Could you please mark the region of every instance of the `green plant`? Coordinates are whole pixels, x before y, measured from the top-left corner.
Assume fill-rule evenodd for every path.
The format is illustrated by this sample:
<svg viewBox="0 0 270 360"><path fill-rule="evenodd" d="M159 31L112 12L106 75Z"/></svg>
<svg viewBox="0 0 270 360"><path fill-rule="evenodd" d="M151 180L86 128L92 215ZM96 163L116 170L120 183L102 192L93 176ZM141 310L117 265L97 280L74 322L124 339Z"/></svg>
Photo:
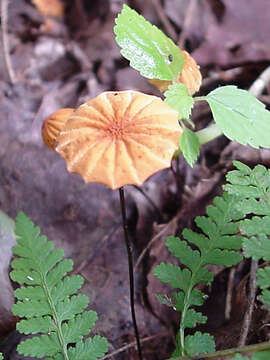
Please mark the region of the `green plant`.
<svg viewBox="0 0 270 360"><path fill-rule="evenodd" d="M66 275L72 270L73 264L72 259L63 259L64 253L62 249L54 249L54 243L47 240L45 236L40 236L40 230L22 212L17 215L15 230L18 244L13 249L13 253L18 256L10 263L13 269L10 274L11 279L21 285L14 293L17 300L12 309L13 313L22 319L17 323L17 330L24 334L42 334L23 341L18 345L17 350L21 355L50 359L77 359L89 359L94 360L103 356L107 351L107 343L106 338L96 335L92 338L82 339L87 335L97 320L97 313L91 310L86 311L89 300L85 294L76 294L83 284L83 278L78 275Z"/></svg>
<svg viewBox="0 0 270 360"><path fill-rule="evenodd" d="M258 164L253 170L236 160L234 164L237 169L229 172L226 177L228 183L224 187L223 196L214 198L214 205L208 206L206 210L207 216L197 217L195 223L200 231L196 232L186 228L182 233L183 238L168 237L166 245L171 253L179 259L181 266L161 263L154 270L154 275L164 283L168 283L175 289L180 291L172 293L170 302L167 296L158 295L159 300L166 305L172 306L181 313L179 331L177 335L177 347L172 357L177 358L186 356L191 357L214 352L215 346L213 338L208 334L197 332L192 335L185 336L185 329L190 328L195 328L197 324L206 322L207 318L193 308L203 305L204 299L203 293L194 287L200 283L209 284L213 281L213 275L205 265L210 264L231 266L237 264L243 257L236 251L242 248L244 257L267 261L270 261L270 244L269 240L270 230L270 171ZM259 298L268 309L270 305L270 266L257 270L257 285L263 290ZM256 353L252 356L253 360L267 358L270 354L270 350ZM234 349L230 354L249 351L247 346L243 348ZM247 359L241 355L235 355L234 360ZM269 343L264 347L270 349ZM251 350L257 350L255 345ZM225 354L220 351L220 356ZM212 359L216 354L211 354Z"/></svg>
<svg viewBox="0 0 270 360"><path fill-rule="evenodd" d="M259 101L247 91L239 89L235 86L222 86L211 92L206 96L196 97L191 96L188 77L192 76L185 67L186 62L187 67L191 66L183 51L168 38L157 27L152 25L136 12L124 4L123 9L116 19L115 33L117 42L121 48L121 54L130 61L130 66L139 71L141 75L149 79L157 79L161 81L166 81L171 83L165 93L165 102L178 111L180 125L185 129L179 140L179 149L191 167L198 158L200 146L222 134L244 145L248 144L254 147L270 147L270 112L265 109L265 105ZM211 109L215 123L199 131L195 132L184 125L187 121L193 129L195 126L190 117L193 106L198 101L207 101ZM184 82L178 75L186 72ZM198 69L193 66L193 72Z"/></svg>

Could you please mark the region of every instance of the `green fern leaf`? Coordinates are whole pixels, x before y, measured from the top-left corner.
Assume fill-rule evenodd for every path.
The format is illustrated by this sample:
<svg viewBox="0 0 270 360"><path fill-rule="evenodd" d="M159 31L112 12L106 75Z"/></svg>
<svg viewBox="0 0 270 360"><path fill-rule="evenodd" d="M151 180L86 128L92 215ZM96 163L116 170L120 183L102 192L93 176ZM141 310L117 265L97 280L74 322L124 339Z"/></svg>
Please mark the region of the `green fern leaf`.
<svg viewBox="0 0 270 360"><path fill-rule="evenodd" d="M48 333L54 329L54 326L51 320L51 317L47 316L42 317L38 316L40 317L29 318L31 319L22 320L18 323L16 327L18 331L24 334L25 334Z"/></svg>
<svg viewBox="0 0 270 360"><path fill-rule="evenodd" d="M95 360L103 356L107 351L107 344L106 340L102 337L101 337L97 335L92 338L88 338L85 342L81 342L77 343L75 348L70 348L68 351L69 359L72 360Z"/></svg>
<svg viewBox="0 0 270 360"><path fill-rule="evenodd" d="M78 275L67 276L68 272L72 270L73 262L69 259L62 259L64 254L63 249L54 249L54 242L48 242L45 236L40 236L40 231L22 212L17 217L15 231L18 238L18 244L14 248L14 253L20 256L12 261L13 270L10 275L13 280L25 285L17 289L14 293L17 300L12 309L13 313L23 318L17 325L18 331L27 334L45 333L26 340L20 343L17 349L20 354L40 358L47 356L47 359L59 360L68 359L68 348L72 352L72 345L80 347L83 336L87 335L96 322L97 316L94 311L84 311L90 301L85 294L76 294L83 284L83 278ZM94 347L99 345L90 338L82 345L84 350L85 358L90 359L93 353L86 353L91 347L86 344L93 344L95 355L100 350ZM101 347L100 351L103 355L107 342L105 338L100 338Z"/></svg>
<svg viewBox="0 0 270 360"><path fill-rule="evenodd" d="M269 360L270 356L270 350L264 350L266 351L261 351L257 352L252 355L251 360Z"/></svg>
<svg viewBox="0 0 270 360"><path fill-rule="evenodd" d="M121 54L130 61L130 66L139 71L141 75L149 79L172 80L176 79L178 75L181 71L184 64L184 57L180 49L175 45L171 39L166 36L163 32L144 19L143 17L126 5L123 5L122 11L118 16L116 20L116 26L113 28L116 36L115 40L122 49Z"/></svg>
<svg viewBox="0 0 270 360"><path fill-rule="evenodd" d="M260 296L259 295L259 300L269 307L270 307L270 290L267 288L270 288L270 267L268 266L262 269L258 269L257 274L257 280L256 284L262 289L262 292Z"/></svg>
<svg viewBox="0 0 270 360"><path fill-rule="evenodd" d="M207 216L197 217L195 222L201 233L186 229L182 232L183 240L172 236L168 237L166 243L167 248L175 257L179 259L184 268L171 264L160 263L153 271L154 275L164 283L169 283L173 288L182 290L172 294L172 306L178 311L182 312L179 333L177 337L178 347L174 355L180 350L180 354L183 355L189 351L185 348L184 337L184 333L185 329L194 327L199 323L203 323L207 320L205 316L191 308L193 306L199 306L203 304L204 300L204 296L202 292L194 288L199 283L211 284L214 275L204 266L208 264L231 266L236 264L242 260L242 256L237 250L241 249L242 243L242 238L238 236L239 230L237 225L243 214L234 207L236 200L235 196L229 195L225 193L223 197L214 199L214 205L207 207ZM197 334L194 340L210 339L208 334L201 335Z"/></svg>
<svg viewBox="0 0 270 360"><path fill-rule="evenodd" d="M248 92L244 90L241 90L234 86L224 86L216 89L207 95L206 99L212 111L215 122L219 128L229 139L238 141L241 144L246 145L248 144L256 148L260 147L270 147L270 139L269 135L270 131L270 112L265 109L265 105L258 100Z"/></svg>
<svg viewBox="0 0 270 360"><path fill-rule="evenodd" d="M193 335L188 335L185 339L185 348L187 355L192 357L197 355L204 354L215 351L215 345L213 336L212 336L208 334L202 334L201 332L197 332Z"/></svg>
<svg viewBox="0 0 270 360"><path fill-rule="evenodd" d="M249 358L240 354L236 354L233 358L230 359L232 360L249 360Z"/></svg>
<svg viewBox="0 0 270 360"><path fill-rule="evenodd" d="M53 356L56 354L61 352L61 347L56 333L52 333L49 335L43 335L34 337L21 342L17 347L17 350L19 354L23 354L25 356L29 356L33 357L42 358L45 356Z"/></svg>
<svg viewBox="0 0 270 360"><path fill-rule="evenodd" d="M246 238L243 242L243 248L245 256L253 258L255 260L263 259L266 261L270 261L270 239L264 234L259 234L257 237L253 236L250 238Z"/></svg>
<svg viewBox="0 0 270 360"><path fill-rule="evenodd" d="M79 341L83 339L81 338L89 333L89 329L93 328L97 320L97 316L96 312L92 311L88 311L81 314L79 314L74 318L63 324L62 327L63 336L65 339L67 343L74 343Z"/></svg>

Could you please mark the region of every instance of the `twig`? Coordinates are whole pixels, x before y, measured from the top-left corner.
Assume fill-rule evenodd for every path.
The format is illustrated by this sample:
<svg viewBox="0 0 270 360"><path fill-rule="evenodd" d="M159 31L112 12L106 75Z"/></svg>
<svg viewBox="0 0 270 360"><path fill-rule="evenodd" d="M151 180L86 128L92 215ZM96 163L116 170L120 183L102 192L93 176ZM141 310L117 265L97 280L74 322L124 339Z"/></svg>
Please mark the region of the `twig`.
<svg viewBox="0 0 270 360"><path fill-rule="evenodd" d="M118 354L126 350L135 346L136 346L136 341L135 341L131 343L122 347L119 349L114 351L99 359L99 360L103 360L108 359L113 356ZM142 343L153 340L154 339L158 337L161 337L168 336L168 335L167 331L166 333L162 333L157 335L155 335L141 339L141 343Z"/></svg>
<svg viewBox="0 0 270 360"><path fill-rule="evenodd" d="M172 220L165 225L164 225L163 229L154 236L147 245L141 253L136 262L134 268L134 272L136 272L142 260L147 252L152 246L157 239L158 239L167 232L168 228L171 228L172 225L177 222L178 218L178 216L175 216Z"/></svg>
<svg viewBox="0 0 270 360"><path fill-rule="evenodd" d="M160 223L164 222L163 216L158 207L148 194L140 187L136 185L133 185L133 187L143 195L148 201L156 213L158 220Z"/></svg>
<svg viewBox="0 0 270 360"><path fill-rule="evenodd" d="M16 81L16 79L14 71L12 65L9 50L8 35L8 31L7 27L8 23L8 0L2 0L1 3L1 12L2 32L3 52L6 65L8 74L11 82L13 85Z"/></svg>
<svg viewBox="0 0 270 360"><path fill-rule="evenodd" d="M183 48L184 46L185 39L186 35L186 29L191 22L193 21L194 17L194 11L197 1L198 0L190 0L188 7L185 14L185 19L182 28L181 34L178 41L180 48Z"/></svg>
<svg viewBox="0 0 270 360"><path fill-rule="evenodd" d="M262 93L264 89L270 81L270 66L266 68L261 74L254 82L249 89L249 92L256 97L258 97Z"/></svg>
<svg viewBox="0 0 270 360"><path fill-rule="evenodd" d="M265 350L269 350L270 348L270 342L265 342L257 344L256 344L244 346L245 347L232 348L224 350L217 351L212 353L209 353L204 355L200 355L192 357L185 356L175 357L174 360L198 360L217 359L227 357L231 357L237 353L245 353L259 351Z"/></svg>
<svg viewBox="0 0 270 360"><path fill-rule="evenodd" d="M231 268L229 275L227 291L226 299L225 312L225 319L228 320L230 319L231 309L231 303L233 290L234 284L235 272L236 270L234 266L233 268Z"/></svg>
<svg viewBox="0 0 270 360"><path fill-rule="evenodd" d="M165 29L168 35L175 41L177 40L177 34L170 22L165 14L160 2L160 0L152 0L152 2L156 10L157 14Z"/></svg>
<svg viewBox="0 0 270 360"><path fill-rule="evenodd" d="M256 283L256 274L258 267L258 261L256 260L252 260L250 274L249 287L248 304L241 330L239 344L239 346L243 346L245 345L248 334L253 312L256 293L257 288Z"/></svg>

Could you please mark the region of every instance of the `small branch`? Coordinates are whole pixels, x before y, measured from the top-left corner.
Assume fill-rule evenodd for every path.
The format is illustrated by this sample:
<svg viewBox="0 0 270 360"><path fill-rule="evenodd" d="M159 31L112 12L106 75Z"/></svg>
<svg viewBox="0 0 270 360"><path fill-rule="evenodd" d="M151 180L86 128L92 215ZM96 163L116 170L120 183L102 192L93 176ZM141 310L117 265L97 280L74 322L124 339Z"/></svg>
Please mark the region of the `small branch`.
<svg viewBox="0 0 270 360"><path fill-rule="evenodd" d="M183 356L174 358L174 360L199 360L216 359L226 357L231 357L237 353L245 353L258 351L269 350L270 348L270 342L262 342L264 343L255 344L242 347L235 348L231 348L226 350L222 350L211 353L206 354L204 355L200 355L192 357Z"/></svg>
<svg viewBox="0 0 270 360"><path fill-rule="evenodd" d="M189 25L194 22L194 12L197 4L197 0L190 0L185 15L184 23L183 24L182 29L178 42L180 48L183 48L184 46L186 36L186 32Z"/></svg>
<svg viewBox="0 0 270 360"><path fill-rule="evenodd" d="M3 52L6 65L8 74L11 82L13 85L16 81L16 79L14 71L12 65L9 51L8 34L8 6L8 0L2 0L1 3L1 12L2 32Z"/></svg>
<svg viewBox="0 0 270 360"><path fill-rule="evenodd" d="M156 10L157 14L165 29L168 35L176 42L177 40L177 34L170 22L165 14L160 2L160 0L152 0L152 2Z"/></svg>
<svg viewBox="0 0 270 360"><path fill-rule="evenodd" d="M232 294L233 292L234 283L236 268L234 267L230 269L230 270L228 282L227 293L226 297L225 314L225 319L228 320L230 319L231 309Z"/></svg>
<svg viewBox="0 0 270 360"><path fill-rule="evenodd" d="M250 275L249 286L248 305L247 308L244 318L242 326L240 335L239 346L243 346L245 345L249 330L251 322L255 299L257 287L256 284L256 274L258 267L258 261L256 260L252 260L251 265Z"/></svg>
<svg viewBox="0 0 270 360"><path fill-rule="evenodd" d="M131 343L122 347L119 349L114 351L99 359L100 360L104 360L109 359L109 358L118 354L126 350L135 346L136 346L136 341L135 341ZM143 338L141 341L142 343L153 340L158 337L163 337L168 336L168 335L167 331L166 333L162 333L160 334L147 337Z"/></svg>
<svg viewBox="0 0 270 360"><path fill-rule="evenodd" d="M124 190L122 186L119 190L120 201L121 207L124 236L127 251L128 257L129 273L130 295L130 302L131 312L136 339L139 358L141 360L143 360L138 329L136 319L135 309L134 302L134 282L133 265L132 252L130 243L128 235L128 230L126 218L126 210L125 201Z"/></svg>
<svg viewBox="0 0 270 360"><path fill-rule="evenodd" d="M254 82L249 89L249 92L256 97L257 97L262 94L262 93L264 89L270 81L270 66L266 68L261 74Z"/></svg>

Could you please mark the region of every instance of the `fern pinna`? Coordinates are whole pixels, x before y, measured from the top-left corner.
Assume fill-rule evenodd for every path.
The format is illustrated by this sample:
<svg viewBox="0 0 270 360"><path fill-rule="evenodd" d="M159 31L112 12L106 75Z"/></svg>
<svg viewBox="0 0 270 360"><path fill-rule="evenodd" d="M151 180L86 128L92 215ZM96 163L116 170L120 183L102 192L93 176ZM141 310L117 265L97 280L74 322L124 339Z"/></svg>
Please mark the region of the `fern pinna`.
<svg viewBox="0 0 270 360"><path fill-rule="evenodd" d="M11 262L13 270L10 274L12 280L22 285L14 293L17 300L12 309L13 313L22 319L17 324L17 331L26 334L42 334L23 341L18 345L17 350L22 355L39 358L54 359L94 360L103 356L107 351L107 340L103 337L97 335L92 338L83 339L94 325L97 319L97 314L93 311L85 311L89 301L88 297L83 294L76 294L83 284L83 278L78 275L66 275L73 269L73 263L71 259L63 259L63 249L54 249L54 243L47 240L45 236L40 236L40 230L22 212L17 216L15 229L18 244L13 249L13 253L18 257Z"/></svg>
<svg viewBox="0 0 270 360"><path fill-rule="evenodd" d="M193 335L189 335L185 337L185 329L189 328L193 328L198 324L206 322L207 318L201 313L196 311L193 307L202 305L205 297L201 291L195 288L199 283L210 284L213 280L213 273L207 269L206 265L209 264L231 266L236 264L242 259L242 255L237 252L241 247L242 243L241 237L237 236L238 230L237 221L242 218L242 213L234 208L235 198L236 197L225 193L223 197L216 197L214 200L214 206L207 206L207 216L198 217L194 220L201 232L195 232L189 229L185 229L182 234L183 239L171 236L166 240L166 245L171 253L178 258L184 267L171 264L160 263L154 270L154 275L164 283L168 283L175 289L181 290L172 295L173 308L181 313L181 317L179 331L177 335L177 347L172 357L187 355L188 356L193 356L214 351L215 347L213 338L208 334L204 334L197 332ZM159 296L162 302L166 303L166 298Z"/></svg>
<svg viewBox="0 0 270 360"><path fill-rule="evenodd" d="M245 215L250 217L239 222L239 229L243 236L243 250L245 257L250 257L254 260L264 260L266 263L270 261L270 176L270 170L261 165L256 165L253 170L246 165L238 161L234 161L234 165L237 169L229 172L226 177L228 183L223 187L226 191L239 199L235 206L240 211ZM270 266L263 267L257 270L257 284L262 290L262 295L258 298L270 309L270 292L268 288L270 287Z"/></svg>

